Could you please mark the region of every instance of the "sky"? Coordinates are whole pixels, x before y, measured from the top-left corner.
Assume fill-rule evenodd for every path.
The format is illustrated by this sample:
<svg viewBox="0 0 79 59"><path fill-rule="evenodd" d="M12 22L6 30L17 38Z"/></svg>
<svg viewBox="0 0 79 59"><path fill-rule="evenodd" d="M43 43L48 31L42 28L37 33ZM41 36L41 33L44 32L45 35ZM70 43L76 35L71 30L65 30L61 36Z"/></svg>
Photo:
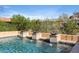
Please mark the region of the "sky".
<svg viewBox="0 0 79 59"><path fill-rule="evenodd" d="M54 19L52 18L57 18L62 15L64 14L62 13L64 13L70 16L71 14L72 16L73 12L78 12L79 10L79 5L0 5L0 17L8 17L9 18L13 16L11 15L15 15L19 14L25 16L25 17L29 17L31 19L40 19L49 18Z"/></svg>

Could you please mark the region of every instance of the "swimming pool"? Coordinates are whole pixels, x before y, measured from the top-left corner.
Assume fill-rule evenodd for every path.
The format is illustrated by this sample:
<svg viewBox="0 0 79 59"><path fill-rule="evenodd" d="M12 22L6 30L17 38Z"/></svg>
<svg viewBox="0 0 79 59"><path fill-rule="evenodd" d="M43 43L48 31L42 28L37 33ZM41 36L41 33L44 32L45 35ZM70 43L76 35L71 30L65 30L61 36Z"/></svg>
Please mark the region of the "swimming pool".
<svg viewBox="0 0 79 59"><path fill-rule="evenodd" d="M55 53L60 52L58 53L62 52L66 52L63 50L66 49L65 50L69 49L70 46L68 46L68 48L65 49L65 48L62 48L58 46L60 44L52 43L52 45L51 45L48 43L41 41L37 41L29 39L26 38L22 39L18 37L8 37L6 38L1 38L0 41L0 53ZM61 44L61 46L62 46L62 45Z"/></svg>

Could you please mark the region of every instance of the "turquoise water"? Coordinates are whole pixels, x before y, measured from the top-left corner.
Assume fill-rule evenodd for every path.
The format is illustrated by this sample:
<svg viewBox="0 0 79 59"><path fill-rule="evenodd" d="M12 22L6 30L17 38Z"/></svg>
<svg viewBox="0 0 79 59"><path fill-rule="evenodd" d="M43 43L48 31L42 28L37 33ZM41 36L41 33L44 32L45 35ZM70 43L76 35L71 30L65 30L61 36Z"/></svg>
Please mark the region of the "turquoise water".
<svg viewBox="0 0 79 59"><path fill-rule="evenodd" d="M21 39L17 37L9 37L11 38L6 38L6 41L1 41L0 44L0 52L3 53L56 53L61 51L62 50L64 49L62 48L57 48L57 44L52 44L52 46L48 45L50 44L45 42L40 41L36 41L28 39L24 38L26 39ZM4 37L4 39L5 39L5 38Z"/></svg>

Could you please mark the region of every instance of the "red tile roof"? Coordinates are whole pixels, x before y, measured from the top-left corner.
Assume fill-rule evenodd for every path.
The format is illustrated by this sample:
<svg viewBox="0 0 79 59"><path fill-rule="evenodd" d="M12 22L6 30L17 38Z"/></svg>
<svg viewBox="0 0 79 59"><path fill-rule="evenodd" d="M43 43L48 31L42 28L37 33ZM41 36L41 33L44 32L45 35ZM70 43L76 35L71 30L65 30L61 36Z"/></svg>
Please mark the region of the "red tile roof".
<svg viewBox="0 0 79 59"><path fill-rule="evenodd" d="M9 18L0 18L0 21L10 22L12 20Z"/></svg>

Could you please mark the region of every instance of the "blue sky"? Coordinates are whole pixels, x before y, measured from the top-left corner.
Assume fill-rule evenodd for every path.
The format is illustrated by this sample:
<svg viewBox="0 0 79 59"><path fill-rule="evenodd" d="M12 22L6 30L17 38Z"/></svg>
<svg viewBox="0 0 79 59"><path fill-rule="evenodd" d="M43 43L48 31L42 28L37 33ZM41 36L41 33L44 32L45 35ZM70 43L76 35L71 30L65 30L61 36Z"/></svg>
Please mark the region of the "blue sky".
<svg viewBox="0 0 79 59"><path fill-rule="evenodd" d="M34 18L38 19L36 18L43 18L41 19L46 18L56 18L63 14L64 13L70 15L72 15L74 13L72 12L79 11L79 6L77 5L0 5L0 17L10 17L14 14L20 14L26 16L24 17L29 17L33 19Z"/></svg>

